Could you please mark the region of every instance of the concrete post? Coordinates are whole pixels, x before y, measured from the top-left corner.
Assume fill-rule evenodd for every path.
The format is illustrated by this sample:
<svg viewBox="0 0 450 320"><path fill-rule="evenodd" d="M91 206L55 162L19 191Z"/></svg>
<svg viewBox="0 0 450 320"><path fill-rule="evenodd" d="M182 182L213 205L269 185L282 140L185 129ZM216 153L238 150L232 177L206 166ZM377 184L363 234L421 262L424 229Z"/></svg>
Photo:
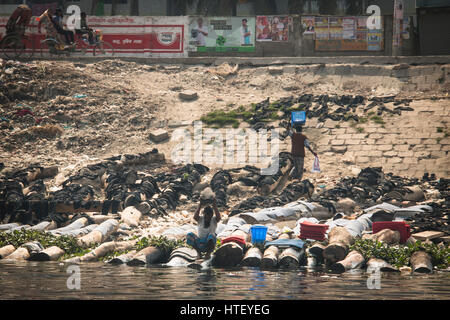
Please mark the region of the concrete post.
<svg viewBox="0 0 450 320"><path fill-rule="evenodd" d="M392 55L395 56L399 56L401 52L401 26L403 18L403 11L404 5L403 0L394 0L394 7L393 28L393 34L392 51Z"/></svg>

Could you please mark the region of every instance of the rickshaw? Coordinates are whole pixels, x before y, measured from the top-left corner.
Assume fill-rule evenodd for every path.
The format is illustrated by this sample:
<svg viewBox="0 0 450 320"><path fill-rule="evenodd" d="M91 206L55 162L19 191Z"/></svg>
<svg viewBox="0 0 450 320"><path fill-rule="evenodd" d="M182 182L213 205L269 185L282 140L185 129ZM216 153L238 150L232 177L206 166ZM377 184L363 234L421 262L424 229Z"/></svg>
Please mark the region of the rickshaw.
<svg viewBox="0 0 450 320"><path fill-rule="evenodd" d="M0 47L3 54L9 59L16 59L20 57L29 58L34 54L34 44L31 36L25 35L25 30L28 26L30 22L32 13L30 8L26 5L19 5L10 17L6 26L6 34L0 41Z"/></svg>
<svg viewBox="0 0 450 320"><path fill-rule="evenodd" d="M103 41L103 34L101 30L94 30L94 43L89 43L87 35L77 35L77 39L73 45L66 45L64 41L54 28L52 22L48 9L38 19L39 23L38 28L40 31L40 25L44 24L46 28L47 34L45 39L41 41L41 57L50 57L65 54L63 55L69 56L71 52L81 52L85 54L92 48L94 56L101 54L108 57L114 55L114 51L113 47L110 43Z"/></svg>

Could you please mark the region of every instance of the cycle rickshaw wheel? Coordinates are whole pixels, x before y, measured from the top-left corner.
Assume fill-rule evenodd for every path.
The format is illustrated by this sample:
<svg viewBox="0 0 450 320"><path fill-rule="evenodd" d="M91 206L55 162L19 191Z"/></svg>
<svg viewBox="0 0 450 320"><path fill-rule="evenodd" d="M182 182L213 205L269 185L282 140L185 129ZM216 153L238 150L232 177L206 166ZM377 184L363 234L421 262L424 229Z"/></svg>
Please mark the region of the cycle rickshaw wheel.
<svg viewBox="0 0 450 320"><path fill-rule="evenodd" d="M19 57L23 52L25 48L25 46L22 40L19 36L7 36L2 39L1 48L4 55L9 59L15 59Z"/></svg>
<svg viewBox="0 0 450 320"><path fill-rule="evenodd" d="M110 43L102 41L101 42L95 45L94 48L93 55L95 56L99 56L110 57L114 56L114 50L113 46Z"/></svg>
<svg viewBox="0 0 450 320"><path fill-rule="evenodd" d="M50 39L52 38L48 39L45 39L41 41L41 56L44 57L53 57L57 56L59 52L58 51L57 47L58 43L55 39Z"/></svg>

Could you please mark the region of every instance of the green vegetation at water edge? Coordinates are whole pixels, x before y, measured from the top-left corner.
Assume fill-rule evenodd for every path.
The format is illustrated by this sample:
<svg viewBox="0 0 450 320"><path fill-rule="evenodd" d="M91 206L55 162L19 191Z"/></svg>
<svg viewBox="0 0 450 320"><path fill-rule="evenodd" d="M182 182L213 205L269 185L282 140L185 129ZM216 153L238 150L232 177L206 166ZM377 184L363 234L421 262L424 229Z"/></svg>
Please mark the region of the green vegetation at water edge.
<svg viewBox="0 0 450 320"><path fill-rule="evenodd" d="M143 249L149 246L154 246L159 248L169 253L177 248L182 247L186 245L184 240L176 240L170 239L164 236L150 236L150 238L144 237L138 240L138 241L134 247L134 249L138 251Z"/></svg>
<svg viewBox="0 0 450 320"><path fill-rule="evenodd" d="M365 258L367 260L371 258L376 258L381 259L397 267L408 266L410 262L410 258L413 253L420 250L427 252L432 258L433 267L434 265L441 269L444 269L450 266L450 246L439 246L433 243L423 243L419 240L413 244L403 245L397 245L395 246L367 239L357 239L354 244L350 246L350 250L355 250L361 253Z"/></svg>
<svg viewBox="0 0 450 320"><path fill-rule="evenodd" d="M8 245L12 245L17 248L28 242L35 241L39 242L45 249L52 246L56 246L64 250L66 254L72 255L81 253L85 251L82 247L78 245L76 237L70 236L56 236L50 233L40 231L36 230L27 230L23 229L15 230L9 233L3 232L0 233L0 247Z"/></svg>

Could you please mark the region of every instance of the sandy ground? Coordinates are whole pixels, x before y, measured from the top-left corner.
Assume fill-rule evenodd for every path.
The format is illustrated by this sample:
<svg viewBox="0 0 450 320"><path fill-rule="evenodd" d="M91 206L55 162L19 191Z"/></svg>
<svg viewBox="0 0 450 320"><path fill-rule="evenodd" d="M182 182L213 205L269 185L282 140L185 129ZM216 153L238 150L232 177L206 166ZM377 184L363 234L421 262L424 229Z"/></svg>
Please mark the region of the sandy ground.
<svg viewBox="0 0 450 320"><path fill-rule="evenodd" d="M42 165L58 165L65 176L84 165L118 154L147 152L155 147L169 159L174 142L154 143L149 140L149 132L157 128L167 129L171 134L174 129L170 126L185 121L191 122L213 110L229 110L259 102L270 97L271 102L283 97L305 93L317 94L362 95L366 97L392 95L420 100L425 104L427 97L448 95L448 90L425 93L405 90L402 82L395 78L377 77L345 77L320 74L308 71L303 72L295 66L271 67L241 67L228 74L233 68L227 65L217 67L173 65L146 65L116 60L106 60L93 63L82 63L41 61L24 64L2 61L1 76L4 96L10 95L9 99L2 98L1 115L10 121L1 121L0 137L2 141L0 160L5 165L5 169L20 168L35 163ZM31 107L35 118L43 118L41 124L52 124L62 128L62 134L52 134L48 137L39 137L28 132L35 124L32 116L19 117L14 113L24 107ZM324 163L329 163L328 172L313 177L321 179L353 173L355 168L348 165L344 173L339 163L333 166L333 159L323 158ZM179 93L185 90L192 90L198 93L198 100L184 101L179 98ZM319 128L307 126L309 138L313 141L320 139L321 133ZM75 94L82 94L86 97L76 98ZM23 97L16 92L26 92ZM280 67L284 73L279 74ZM241 127L248 126L244 122Z"/></svg>

